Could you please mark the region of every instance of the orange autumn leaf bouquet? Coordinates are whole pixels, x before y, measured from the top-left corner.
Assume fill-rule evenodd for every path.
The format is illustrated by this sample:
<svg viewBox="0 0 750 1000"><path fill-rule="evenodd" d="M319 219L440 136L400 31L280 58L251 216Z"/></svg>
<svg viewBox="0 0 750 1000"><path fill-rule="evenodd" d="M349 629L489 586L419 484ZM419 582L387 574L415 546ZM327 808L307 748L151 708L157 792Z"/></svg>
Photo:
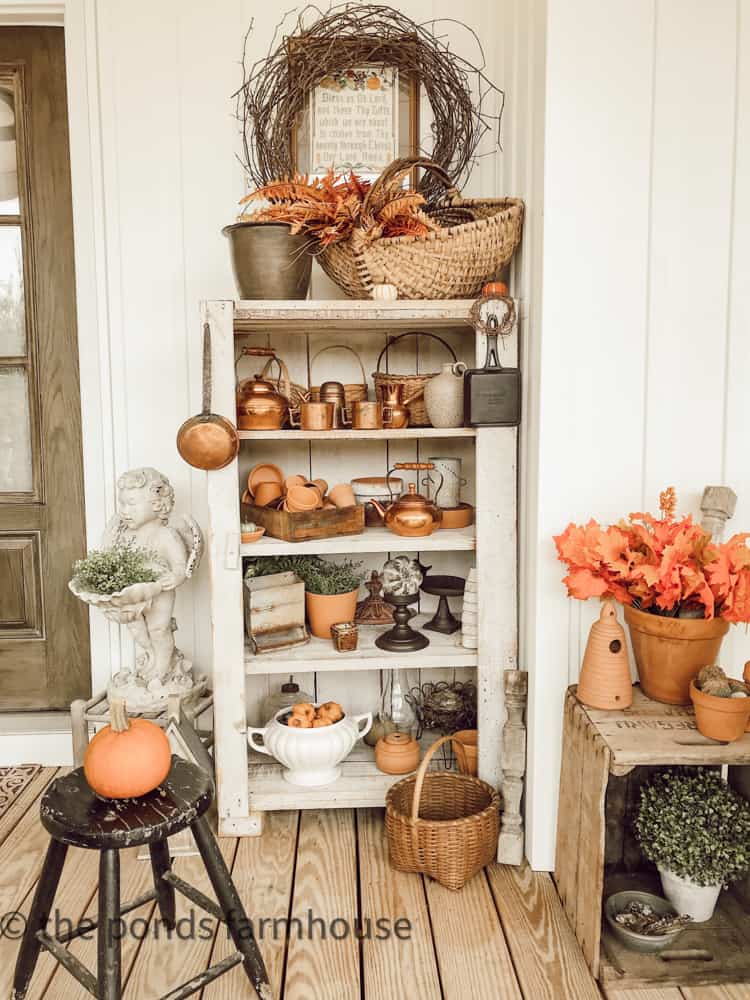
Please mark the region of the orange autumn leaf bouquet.
<svg viewBox="0 0 750 1000"><path fill-rule="evenodd" d="M571 523L562 534L554 538L559 558L570 570L564 580L569 596L582 600L592 597L610 598L653 614L672 617L720 617L730 622L750 622L750 550L746 543L750 534L737 534L725 543L713 543L709 534L689 516L675 518L675 489L669 488L660 495L660 519L646 513L635 513L614 525L603 527L593 519L583 526Z"/></svg>
<svg viewBox="0 0 750 1000"><path fill-rule="evenodd" d="M254 222L282 222L290 225L292 235L303 233L312 237L323 247L349 239L356 227L368 238L392 237L406 235L425 235L441 227L422 210L426 203L425 197L415 190L402 188L398 179L382 186L378 196L371 204L367 203L371 185L367 179L359 177L354 171L337 175L331 169L323 176L296 174L290 179L276 180L246 195L240 202L243 209L237 221Z"/></svg>

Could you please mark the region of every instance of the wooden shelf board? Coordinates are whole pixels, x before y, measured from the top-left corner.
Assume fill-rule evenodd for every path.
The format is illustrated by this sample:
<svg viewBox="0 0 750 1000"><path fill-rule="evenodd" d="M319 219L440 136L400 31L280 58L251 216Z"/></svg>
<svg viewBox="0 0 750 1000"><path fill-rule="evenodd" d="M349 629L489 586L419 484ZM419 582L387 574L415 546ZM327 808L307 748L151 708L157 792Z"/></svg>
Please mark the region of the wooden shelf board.
<svg viewBox="0 0 750 1000"><path fill-rule="evenodd" d="M406 775L389 775L379 771L374 762L374 749L360 741L342 764L342 776L330 785L308 788L292 785L283 778L283 766L271 758L249 748L248 753L249 811L380 807L384 806L386 794L391 785L402 779ZM439 749L430 765L430 770L445 769L447 760ZM420 740L423 751L440 735L429 732Z"/></svg>
<svg viewBox="0 0 750 1000"><path fill-rule="evenodd" d="M416 538L407 538L396 535L388 529L380 527L369 527L360 535L344 535L298 542L290 542L264 536L254 543L241 545L242 556L264 556L298 554L317 554L321 555L341 553L351 554L401 552L470 551L476 548L475 526L461 529L441 529L428 536Z"/></svg>
<svg viewBox="0 0 750 1000"><path fill-rule="evenodd" d="M448 635L429 631L430 645L424 649L406 654L384 651L375 646L375 638L386 629L380 626L359 626L359 648L352 652L336 653L330 640L311 638L309 643L278 652L256 655L252 653L247 640L245 644L245 666L247 675L291 674L303 671L346 671L391 669L402 667L413 669L432 668L473 667L477 665L477 650L464 649L460 644L461 631ZM426 614L420 614L411 620L415 628L420 629L431 616Z"/></svg>
<svg viewBox="0 0 750 1000"><path fill-rule="evenodd" d="M746 733L741 739L729 744L719 743L703 736L698 732L692 706L677 706L651 701L636 684L633 689L633 703L630 709L606 711L583 706L584 711L612 753L612 768L623 768L640 765L680 764L685 765L711 765L718 764L739 765L750 764L750 733Z"/></svg>
<svg viewBox="0 0 750 1000"><path fill-rule="evenodd" d="M290 442L324 440L334 445L340 442L370 440L395 442L399 440L431 438L437 439L460 438L476 438L477 429L469 427L447 428L423 427L415 427L398 430L353 430L349 428L334 430L321 430L315 431L286 429L267 431L254 431L240 430L238 434L241 441L256 441L281 440Z"/></svg>
<svg viewBox="0 0 750 1000"><path fill-rule="evenodd" d="M669 950L673 952L691 949L705 950L712 955L712 960L665 960L657 954L642 954L628 949L614 937L604 919L602 925L603 951L599 982L619 991L676 986L687 987L720 983L746 982L750 976L750 916L731 891L723 890L712 920L685 929ZM662 894L658 877L649 872L633 874L616 874L607 878L604 899L613 892L636 888Z"/></svg>
<svg viewBox="0 0 750 1000"><path fill-rule="evenodd" d="M429 329L462 328L470 329L468 315L474 300L398 300L394 302L342 299L338 300L315 300L281 301L265 300L241 301L235 302L234 319L235 333L267 332L271 321L277 331L297 333L302 335L330 330L341 331L345 329L348 335L366 334L374 330L393 332L410 329L424 323Z"/></svg>

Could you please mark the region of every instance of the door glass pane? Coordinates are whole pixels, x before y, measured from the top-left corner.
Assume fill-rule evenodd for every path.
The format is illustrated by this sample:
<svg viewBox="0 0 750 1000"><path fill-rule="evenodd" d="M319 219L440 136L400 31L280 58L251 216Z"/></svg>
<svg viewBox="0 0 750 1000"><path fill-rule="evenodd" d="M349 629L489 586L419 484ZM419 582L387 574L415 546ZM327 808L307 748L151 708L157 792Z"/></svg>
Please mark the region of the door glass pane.
<svg viewBox="0 0 750 1000"><path fill-rule="evenodd" d="M31 492L33 488L33 475L31 441L31 424L27 373L23 368L0 368L0 461L0 492Z"/></svg>
<svg viewBox="0 0 750 1000"><path fill-rule="evenodd" d="M11 357L26 355L26 344L21 231L19 226L1 226L0 231L0 356Z"/></svg>
<svg viewBox="0 0 750 1000"><path fill-rule="evenodd" d="M20 214L19 199L16 141L16 120L13 90L6 85L0 85L0 215L16 215Z"/></svg>

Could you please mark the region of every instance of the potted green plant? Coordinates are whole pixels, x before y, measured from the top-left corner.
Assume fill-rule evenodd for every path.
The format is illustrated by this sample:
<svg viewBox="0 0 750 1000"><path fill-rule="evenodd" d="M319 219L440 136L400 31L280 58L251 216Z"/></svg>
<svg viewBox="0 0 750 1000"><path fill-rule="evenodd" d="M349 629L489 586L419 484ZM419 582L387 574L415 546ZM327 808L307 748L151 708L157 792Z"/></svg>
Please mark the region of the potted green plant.
<svg viewBox="0 0 750 1000"><path fill-rule="evenodd" d="M635 823L636 834L644 853L659 869L664 894L679 913L691 916L697 923L711 919L722 886L737 879L750 870L750 803L728 786L717 771L703 768L661 771L641 789L641 800Z"/></svg>
<svg viewBox="0 0 750 1000"><path fill-rule="evenodd" d="M116 544L105 549L91 551L86 558L75 562L69 588L76 597L88 604L100 608L110 620L126 623L132 620L133 609L144 605L162 591L162 586L158 579L165 569L154 552L128 542Z"/></svg>
<svg viewBox="0 0 750 1000"><path fill-rule="evenodd" d="M592 597L613 598L623 604L642 690L654 700L674 704L690 704L690 683L701 667L717 662L721 642L732 622L750 622L750 548L746 545L747 534L738 534L725 543L715 544L707 532L688 517L675 518L676 499L672 487L660 495L661 519L646 513L635 513L613 525L603 526L592 519L585 525L570 524L562 534L554 538L560 560L568 565L569 573L564 579L570 596L584 600Z"/></svg>
<svg viewBox="0 0 750 1000"><path fill-rule="evenodd" d="M305 583L306 610L311 633L318 638L331 639L331 625L353 620L356 609L359 588L365 578L360 564L348 560L341 562L330 562L318 556L288 556L284 557L259 557L249 561L245 576L257 576L289 571L295 572Z"/></svg>

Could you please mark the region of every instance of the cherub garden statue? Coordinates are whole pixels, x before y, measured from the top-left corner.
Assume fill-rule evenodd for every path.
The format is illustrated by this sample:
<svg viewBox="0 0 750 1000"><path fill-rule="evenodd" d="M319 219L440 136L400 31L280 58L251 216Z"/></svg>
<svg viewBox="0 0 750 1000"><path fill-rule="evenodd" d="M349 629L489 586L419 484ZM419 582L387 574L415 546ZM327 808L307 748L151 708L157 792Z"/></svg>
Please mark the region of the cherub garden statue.
<svg viewBox="0 0 750 1000"><path fill-rule="evenodd" d="M174 491L168 479L154 468L145 467L128 471L117 480L118 511L107 527L102 540L102 550L75 566L70 588L79 598L103 611L106 617L127 627L140 650L136 658L135 670L121 670L112 677L108 694L126 699L130 711L163 708L170 694L185 693L193 686L192 665L175 645L174 632L177 626L173 617L176 589L190 577L200 561L203 549L203 535L192 517L184 516L184 527L172 527L169 522L174 505ZM121 581L115 592L104 593L111 590L113 580Z"/></svg>

